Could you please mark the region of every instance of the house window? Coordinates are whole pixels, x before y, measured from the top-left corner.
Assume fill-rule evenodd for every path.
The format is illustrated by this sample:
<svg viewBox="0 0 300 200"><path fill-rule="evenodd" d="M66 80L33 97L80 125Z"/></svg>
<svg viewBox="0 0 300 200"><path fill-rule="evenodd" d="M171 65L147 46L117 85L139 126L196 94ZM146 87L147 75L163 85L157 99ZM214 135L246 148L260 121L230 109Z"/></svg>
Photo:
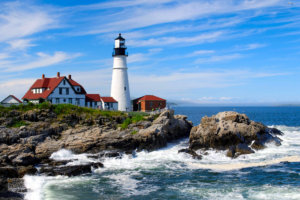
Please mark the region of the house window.
<svg viewBox="0 0 300 200"><path fill-rule="evenodd" d="M124 91L126 91L126 87L124 87Z"/></svg>
<svg viewBox="0 0 300 200"><path fill-rule="evenodd" d="M59 104L59 98L56 98L56 104Z"/></svg>
<svg viewBox="0 0 300 200"><path fill-rule="evenodd" d="M69 104L72 104L72 98L69 98Z"/></svg>
<svg viewBox="0 0 300 200"><path fill-rule="evenodd" d="M69 95L69 88L66 88L66 95Z"/></svg>
<svg viewBox="0 0 300 200"><path fill-rule="evenodd" d="M92 107L92 103L94 102L90 102L90 107Z"/></svg>
<svg viewBox="0 0 300 200"><path fill-rule="evenodd" d="M75 101L76 105L79 105L80 103L80 99L78 98L77 97Z"/></svg>
<svg viewBox="0 0 300 200"><path fill-rule="evenodd" d="M63 80L63 85L67 84L66 83L66 80Z"/></svg>
<svg viewBox="0 0 300 200"><path fill-rule="evenodd" d="M66 99L63 99L63 102L66 102Z"/></svg>
<svg viewBox="0 0 300 200"><path fill-rule="evenodd" d="M62 92L62 88L59 88L59 93L61 96Z"/></svg>
<svg viewBox="0 0 300 200"><path fill-rule="evenodd" d="M152 109L153 105L153 102L150 102L150 106Z"/></svg>

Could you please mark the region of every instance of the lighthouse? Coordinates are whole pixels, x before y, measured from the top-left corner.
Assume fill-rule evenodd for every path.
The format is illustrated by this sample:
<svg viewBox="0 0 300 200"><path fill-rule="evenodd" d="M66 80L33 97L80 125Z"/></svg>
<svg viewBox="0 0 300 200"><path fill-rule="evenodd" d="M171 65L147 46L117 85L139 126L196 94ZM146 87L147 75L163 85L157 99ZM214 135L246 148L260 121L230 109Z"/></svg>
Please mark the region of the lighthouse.
<svg viewBox="0 0 300 200"><path fill-rule="evenodd" d="M118 100L118 110L123 111L131 111L131 106L130 95L128 78L127 69L127 62L126 62L128 54L126 50L127 48L125 45L125 39L119 33L119 35L115 40L115 44L112 56L113 56L113 71L112 75L111 92L111 97L113 97L117 102Z"/></svg>

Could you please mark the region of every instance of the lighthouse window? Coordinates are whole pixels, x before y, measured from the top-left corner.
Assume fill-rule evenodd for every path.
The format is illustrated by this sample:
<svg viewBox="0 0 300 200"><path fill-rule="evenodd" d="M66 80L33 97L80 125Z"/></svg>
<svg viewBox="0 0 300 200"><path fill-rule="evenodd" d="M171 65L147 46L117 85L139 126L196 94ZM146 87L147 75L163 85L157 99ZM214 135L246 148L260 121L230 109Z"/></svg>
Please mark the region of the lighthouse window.
<svg viewBox="0 0 300 200"><path fill-rule="evenodd" d="M124 91L126 91L126 87L124 87Z"/></svg>

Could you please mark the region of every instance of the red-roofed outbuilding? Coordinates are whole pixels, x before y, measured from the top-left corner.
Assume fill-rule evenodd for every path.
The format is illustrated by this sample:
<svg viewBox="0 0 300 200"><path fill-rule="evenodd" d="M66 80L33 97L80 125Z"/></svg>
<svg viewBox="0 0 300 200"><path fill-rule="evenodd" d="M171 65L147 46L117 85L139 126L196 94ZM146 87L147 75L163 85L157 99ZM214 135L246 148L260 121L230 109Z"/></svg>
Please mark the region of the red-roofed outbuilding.
<svg viewBox="0 0 300 200"><path fill-rule="evenodd" d="M101 97L102 107L103 110L118 110L118 102L112 97Z"/></svg>
<svg viewBox="0 0 300 200"><path fill-rule="evenodd" d="M133 110L136 111L141 111L146 112L155 110L160 109L162 109L166 107L166 100L156 96L152 95L146 95L139 98L133 100Z"/></svg>

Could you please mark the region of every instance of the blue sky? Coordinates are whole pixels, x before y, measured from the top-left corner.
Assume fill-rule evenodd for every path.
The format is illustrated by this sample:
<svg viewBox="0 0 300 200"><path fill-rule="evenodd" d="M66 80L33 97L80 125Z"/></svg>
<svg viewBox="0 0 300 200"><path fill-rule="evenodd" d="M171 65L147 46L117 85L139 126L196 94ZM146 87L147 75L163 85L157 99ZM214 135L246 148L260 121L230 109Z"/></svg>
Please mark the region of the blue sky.
<svg viewBox="0 0 300 200"><path fill-rule="evenodd" d="M48 77L54 77L58 71L63 75L72 74L73 79L81 83L89 93L99 93L103 96L109 95L112 69L112 51L114 40L120 31L126 39L129 54L128 63L131 94L132 98L148 94L153 94L170 100L187 104L218 105L243 105L300 103L300 0L157 0L123 0L119 1L57 0L8 1L0 0L0 100L12 93L21 98L32 83L44 73Z"/></svg>

